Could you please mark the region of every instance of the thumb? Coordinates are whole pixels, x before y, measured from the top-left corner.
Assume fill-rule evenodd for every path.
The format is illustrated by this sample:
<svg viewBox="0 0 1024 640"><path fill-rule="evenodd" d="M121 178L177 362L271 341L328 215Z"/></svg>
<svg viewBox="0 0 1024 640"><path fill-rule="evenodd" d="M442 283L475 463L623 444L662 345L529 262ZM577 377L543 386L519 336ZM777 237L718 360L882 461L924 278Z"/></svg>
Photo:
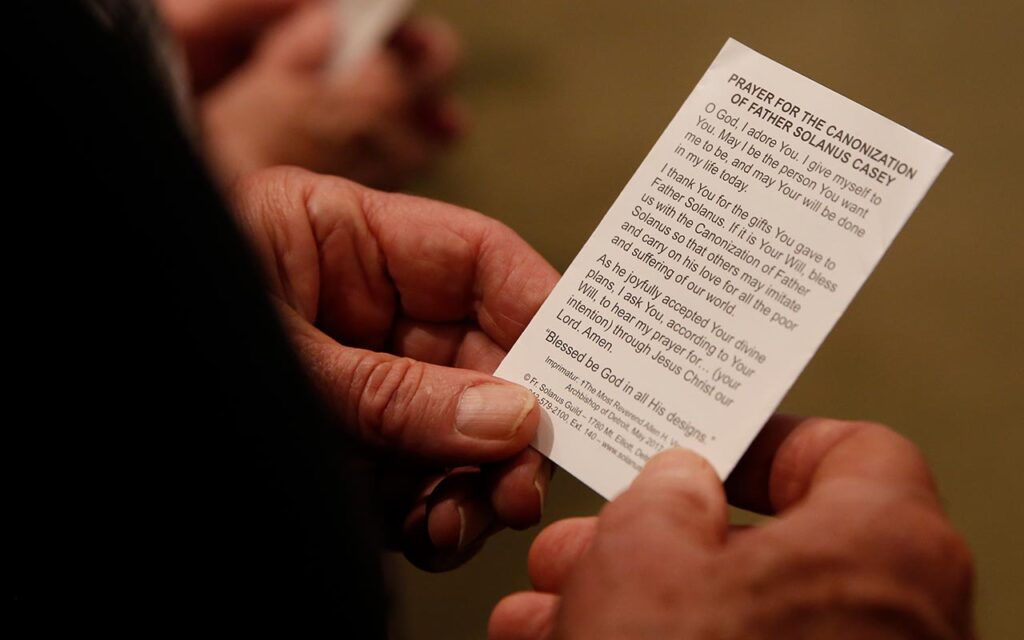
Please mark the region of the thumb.
<svg viewBox="0 0 1024 640"><path fill-rule="evenodd" d="M728 509L723 486L711 464L699 454L687 449L668 449L651 458L627 490L603 509L599 518L599 530L601 534L645 539L656 549L662 542L649 539L667 535L675 543L686 541L708 547L716 546L724 543L728 525Z"/></svg>
<svg viewBox="0 0 1024 640"><path fill-rule="evenodd" d="M474 371L445 367L367 350L345 347L290 312L291 332L301 355L311 367L314 380L322 395L359 441L371 446L427 462L446 465L477 464L507 459L527 447L537 428L540 413L534 395L523 387Z"/></svg>

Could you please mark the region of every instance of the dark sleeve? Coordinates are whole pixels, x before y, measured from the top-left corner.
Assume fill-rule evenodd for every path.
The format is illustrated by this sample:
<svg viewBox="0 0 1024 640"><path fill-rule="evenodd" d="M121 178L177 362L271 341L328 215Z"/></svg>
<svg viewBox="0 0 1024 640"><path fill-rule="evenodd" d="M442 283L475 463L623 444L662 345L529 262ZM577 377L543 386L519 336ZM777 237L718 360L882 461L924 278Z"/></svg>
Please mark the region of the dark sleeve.
<svg viewBox="0 0 1024 640"><path fill-rule="evenodd" d="M348 471L340 430L325 419L266 298L250 254L161 91L130 42L110 36L78 2L17 2L12 23L21 56L10 62L4 100L14 107L5 137L8 165L4 195L4 266L8 388L7 428L12 475L11 597L17 615L34 626L68 622L80 628L222 628L314 625L337 637L384 637L385 607L378 555L371 542L357 480Z"/></svg>

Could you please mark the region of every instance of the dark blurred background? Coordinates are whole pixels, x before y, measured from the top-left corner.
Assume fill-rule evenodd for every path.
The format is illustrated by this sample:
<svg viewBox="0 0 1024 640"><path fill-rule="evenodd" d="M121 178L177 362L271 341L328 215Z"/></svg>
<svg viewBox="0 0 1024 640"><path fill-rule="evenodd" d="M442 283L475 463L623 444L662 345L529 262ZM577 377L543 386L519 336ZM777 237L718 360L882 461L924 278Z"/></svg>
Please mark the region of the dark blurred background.
<svg viewBox="0 0 1024 640"><path fill-rule="evenodd" d="M582 4L545 1L422 0L418 10L443 15L461 32L467 53L459 92L473 109L475 126L468 140L412 191L480 210L511 225L559 269L564 269L729 36L954 151L953 159L848 311L781 405L790 412L876 420L890 424L919 443L932 463L954 523L967 537L978 560L977 619L983 638L1018 638L1024 577L1022 473L1024 449L1021 329L1024 310L1024 215L1016 193L1024 149L1022 48L1023 4L1012 0L984 3L740 2L675 2L590 0ZM502 595L528 587L524 559L534 531L500 534L481 555L455 574L426 575L393 558L400 608L400 638L456 640L485 637L488 612ZM603 501L563 472L553 482L545 520L596 513Z"/></svg>

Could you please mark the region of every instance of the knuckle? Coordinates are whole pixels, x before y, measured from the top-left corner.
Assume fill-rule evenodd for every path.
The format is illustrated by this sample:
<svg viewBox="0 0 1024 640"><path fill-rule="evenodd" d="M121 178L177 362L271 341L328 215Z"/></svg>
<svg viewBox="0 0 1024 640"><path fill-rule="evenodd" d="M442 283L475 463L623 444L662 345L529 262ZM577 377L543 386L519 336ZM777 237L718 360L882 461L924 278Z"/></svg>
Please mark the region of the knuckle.
<svg viewBox="0 0 1024 640"><path fill-rule="evenodd" d="M892 446L897 446L913 453L919 457L923 457L915 444L906 437L887 425L879 422L867 420L854 420L848 421L824 418L818 419L834 428L842 428L848 431L847 437L857 437L875 440L887 441Z"/></svg>
<svg viewBox="0 0 1024 640"><path fill-rule="evenodd" d="M862 420L847 420L825 417L817 417L808 420L806 426L811 432L821 436L831 436L839 439L862 438L899 439L903 438L899 434L884 424L872 421Z"/></svg>
<svg viewBox="0 0 1024 640"><path fill-rule="evenodd" d="M409 358L394 358L373 354L360 360L355 367L351 392L354 397L354 417L359 433L365 441L382 446L392 445L402 440L413 411L413 400L418 394L422 385L425 369L423 364Z"/></svg>
<svg viewBox="0 0 1024 640"><path fill-rule="evenodd" d="M627 530L635 525L641 516L645 515L646 507L641 499L634 499L633 490L629 490L617 499L606 504L601 510L598 517L599 530L604 533Z"/></svg>
<svg viewBox="0 0 1024 640"><path fill-rule="evenodd" d="M895 434L890 428L883 424L868 420L849 420L827 417L814 417L806 420L805 427L815 432L840 432L847 436L868 432Z"/></svg>
<svg viewBox="0 0 1024 640"><path fill-rule="evenodd" d="M703 482L689 486L679 483L675 483L665 486L662 490L662 502L672 507L666 509L666 513L678 515L681 519L696 515L704 517L714 515L723 499L715 499L718 492L711 482ZM714 481L716 476L700 476Z"/></svg>
<svg viewBox="0 0 1024 640"><path fill-rule="evenodd" d="M930 476L927 470L927 464L924 454L914 442L902 434L882 423L870 421L853 421L844 423L850 432L849 437L858 437L872 442L875 447L899 456L903 466L913 468L924 475Z"/></svg>
<svg viewBox="0 0 1024 640"><path fill-rule="evenodd" d="M890 442L891 446L900 447L904 452L909 454L923 462L924 457L920 450L915 443L889 426L882 423L871 421L854 421L847 423L855 434L877 440L885 440Z"/></svg>
<svg viewBox="0 0 1024 640"><path fill-rule="evenodd" d="M925 501L937 502L935 486L924 455L912 441L883 424L869 421L848 421L829 418L811 418L804 421L782 444L772 463L771 490L774 502L790 503L806 491L820 464L827 460L860 460L870 453L875 468L884 471L887 477L898 478L901 486L915 489ZM866 482L873 478L867 473L868 465L861 465L860 472Z"/></svg>

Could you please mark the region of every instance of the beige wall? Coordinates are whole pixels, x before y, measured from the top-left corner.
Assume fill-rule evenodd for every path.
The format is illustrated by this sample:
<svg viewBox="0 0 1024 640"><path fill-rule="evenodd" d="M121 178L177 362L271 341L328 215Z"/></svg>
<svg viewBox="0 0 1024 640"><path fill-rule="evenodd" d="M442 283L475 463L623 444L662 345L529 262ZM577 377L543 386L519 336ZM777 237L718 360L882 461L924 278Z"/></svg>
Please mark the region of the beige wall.
<svg viewBox="0 0 1024 640"><path fill-rule="evenodd" d="M729 35L954 151L951 163L783 404L784 410L888 422L921 445L934 467L954 522L967 536L978 558L978 625L986 638L1020 637L1021 599L1024 589L1023 513L1024 443L1021 334L1024 323L1024 212L1011 192L1020 183L1024 100L1024 14L1019 3L720 2L423 0L420 8L444 15L462 31L467 53L461 89L475 116L474 134L416 191L483 211L512 225L560 269L565 267ZM501 595L527 586L523 562L532 532L500 535L481 556L456 573L436 577L399 567L401 628L410 640L483 638L490 609ZM601 501L564 473L554 481L548 518L592 513Z"/></svg>

